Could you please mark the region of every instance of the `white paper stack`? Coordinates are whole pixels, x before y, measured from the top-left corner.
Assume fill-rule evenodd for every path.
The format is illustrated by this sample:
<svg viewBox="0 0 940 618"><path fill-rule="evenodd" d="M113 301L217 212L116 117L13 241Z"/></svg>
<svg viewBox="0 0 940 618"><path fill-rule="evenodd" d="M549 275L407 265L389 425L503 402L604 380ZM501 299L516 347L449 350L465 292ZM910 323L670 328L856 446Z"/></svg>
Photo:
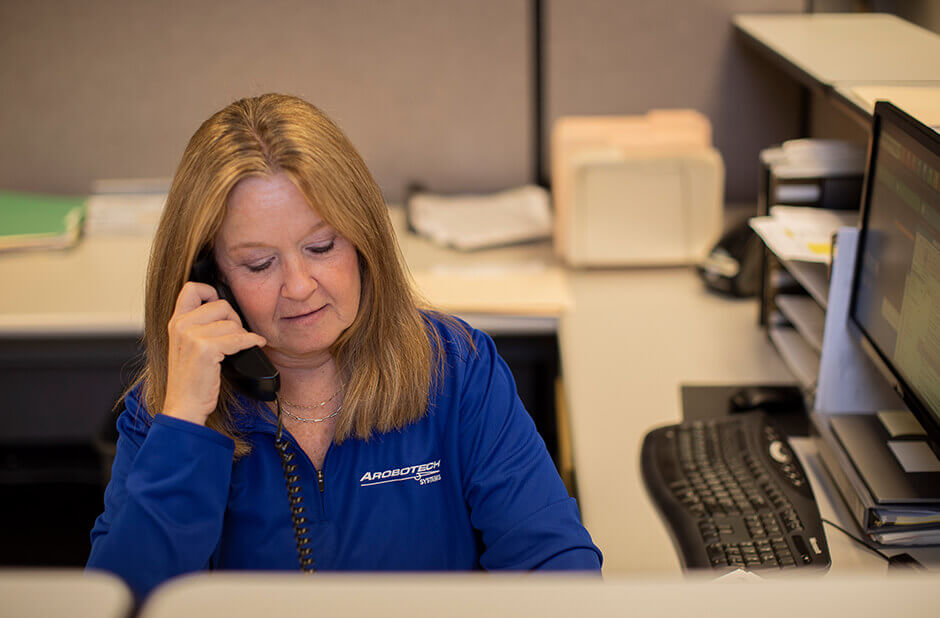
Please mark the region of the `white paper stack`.
<svg viewBox="0 0 940 618"><path fill-rule="evenodd" d="M136 235L149 236L154 233L165 204L171 180L167 178L132 178L128 179L97 179L92 186L92 194L88 199L86 205L87 210L85 232L90 235Z"/></svg>
<svg viewBox="0 0 940 618"><path fill-rule="evenodd" d="M769 248L781 259L829 264L831 260L832 240L834 234L840 227L856 227L859 215L857 211L832 210L812 207L775 206L771 208L769 216L750 218L749 223Z"/></svg>
<svg viewBox="0 0 940 618"><path fill-rule="evenodd" d="M411 197L408 204L410 222L419 233L442 245L464 250L472 250L550 238L552 230L552 218L549 206L549 193L541 187L530 185L490 195L470 195L448 196L425 193L418 193Z"/></svg>

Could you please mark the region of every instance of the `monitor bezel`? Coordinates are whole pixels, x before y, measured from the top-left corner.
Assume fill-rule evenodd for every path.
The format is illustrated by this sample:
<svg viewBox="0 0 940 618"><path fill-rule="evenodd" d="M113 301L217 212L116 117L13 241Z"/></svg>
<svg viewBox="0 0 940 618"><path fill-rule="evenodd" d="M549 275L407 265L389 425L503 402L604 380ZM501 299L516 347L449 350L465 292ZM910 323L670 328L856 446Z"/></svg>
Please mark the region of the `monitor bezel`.
<svg viewBox="0 0 940 618"><path fill-rule="evenodd" d="M859 220L859 232L857 244L848 317L861 334L861 347L921 424L935 448L940 447L940 420L933 416L926 405L896 370L893 362L885 355L856 317L856 307L863 260L861 258L867 238L871 199L881 132L885 122L893 123L927 150L940 154L940 134L887 101L877 101L875 105L868 149Z"/></svg>

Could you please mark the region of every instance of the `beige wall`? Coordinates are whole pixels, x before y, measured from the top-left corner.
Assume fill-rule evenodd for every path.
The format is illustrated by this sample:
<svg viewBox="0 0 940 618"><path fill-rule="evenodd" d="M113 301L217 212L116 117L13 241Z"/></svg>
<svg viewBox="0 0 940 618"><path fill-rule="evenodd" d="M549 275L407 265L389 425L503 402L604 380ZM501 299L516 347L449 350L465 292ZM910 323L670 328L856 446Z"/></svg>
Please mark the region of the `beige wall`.
<svg viewBox="0 0 940 618"><path fill-rule="evenodd" d="M187 139L204 118L237 97L279 90L302 95L330 113L358 145L389 200L398 201L408 181L419 180L438 191L488 191L535 181L531 0L212 0L135 2L112 0L46 0L34 2L0 2L0 144L0 189L85 193L95 178L171 176ZM800 11L805 0L543 0L545 25L543 144L547 145L551 122L562 114L639 113L655 107L694 107L712 119L716 144L726 161L728 200L750 201L756 193L756 156L761 147L797 135L799 113L797 85L736 41L729 19L735 12Z"/></svg>
<svg viewBox="0 0 940 618"><path fill-rule="evenodd" d="M713 124L715 145L723 156L727 170L726 197L728 201L755 201L757 186L757 156L760 149L798 135L799 121L798 86L737 41L729 19L738 12L797 12L803 10L805 0L691 0L659 2L640 0L546 0L548 61L546 114L548 131L552 121L562 115L642 113L651 108L691 107L707 115Z"/></svg>
<svg viewBox="0 0 940 618"><path fill-rule="evenodd" d="M0 189L85 193L96 177L171 176L188 137L207 116L237 97L277 90L301 95L331 114L359 147L389 200L398 200L408 179L421 180L436 190L488 190L521 184L533 179L529 10L526 0L266 0L131 1L127 0L41 0L34 2L0 1L0 144Z"/></svg>
<svg viewBox="0 0 940 618"><path fill-rule="evenodd" d="M871 10L892 13L932 31L940 34L940 2L936 0L869 0L868 4Z"/></svg>

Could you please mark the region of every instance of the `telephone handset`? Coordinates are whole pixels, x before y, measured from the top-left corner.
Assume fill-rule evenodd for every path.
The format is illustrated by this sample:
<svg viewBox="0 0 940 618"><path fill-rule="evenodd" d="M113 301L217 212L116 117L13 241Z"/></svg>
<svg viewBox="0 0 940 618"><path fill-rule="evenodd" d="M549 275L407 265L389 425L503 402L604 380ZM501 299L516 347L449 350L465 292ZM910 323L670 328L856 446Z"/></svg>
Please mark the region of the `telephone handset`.
<svg viewBox="0 0 940 618"><path fill-rule="evenodd" d="M252 398L264 401L274 401L280 384L278 371L259 347L255 346L225 357L222 363L223 374L233 383L238 390ZM230 289L219 277L216 263L210 251L205 250L198 257L191 271L191 280L211 285L215 288L220 299L226 300L236 312L247 329L247 322Z"/></svg>
<svg viewBox="0 0 940 618"><path fill-rule="evenodd" d="M309 534L309 528L305 526L306 522L302 491L296 471L297 465L292 463L295 454L290 451L290 444L284 437L280 402L277 395L280 386L279 373L259 347L256 346L225 357L222 362L222 371L241 392L253 398L264 401L275 401L277 409L277 425L275 437L275 444L281 463L288 495L299 566L302 571L310 573L316 571ZM220 299L226 300L236 312L247 329L247 322L230 288L219 279L217 266L211 252L207 249L201 252L194 263L190 276L191 280L211 285L215 288Z"/></svg>

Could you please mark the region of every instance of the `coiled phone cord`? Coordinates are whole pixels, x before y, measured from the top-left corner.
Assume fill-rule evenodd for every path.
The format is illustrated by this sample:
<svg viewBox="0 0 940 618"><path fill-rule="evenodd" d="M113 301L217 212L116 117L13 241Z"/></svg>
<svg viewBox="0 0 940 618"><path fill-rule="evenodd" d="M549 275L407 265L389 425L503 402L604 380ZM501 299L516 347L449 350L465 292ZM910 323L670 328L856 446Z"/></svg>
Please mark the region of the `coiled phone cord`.
<svg viewBox="0 0 940 618"><path fill-rule="evenodd" d="M288 451L290 444L283 436L283 430L282 413L280 399L276 397L277 413L277 426L275 438L275 443L282 465L291 513L292 522L300 569L307 573L314 573L316 569L312 552L311 542L308 535L309 529L306 525L305 508L303 501L302 489L299 482L299 475L295 474L298 465L291 463L296 454Z"/></svg>

